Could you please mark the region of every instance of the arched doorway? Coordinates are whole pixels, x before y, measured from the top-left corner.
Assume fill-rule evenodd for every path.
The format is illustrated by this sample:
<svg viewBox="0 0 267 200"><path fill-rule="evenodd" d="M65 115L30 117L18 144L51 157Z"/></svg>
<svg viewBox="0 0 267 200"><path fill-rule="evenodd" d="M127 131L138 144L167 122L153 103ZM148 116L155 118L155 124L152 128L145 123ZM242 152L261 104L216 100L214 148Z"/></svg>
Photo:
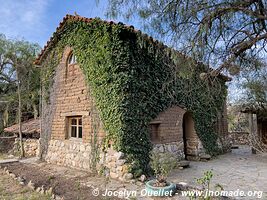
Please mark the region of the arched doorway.
<svg viewBox="0 0 267 200"><path fill-rule="evenodd" d="M186 112L183 117L183 133L184 151L185 159L188 160L189 160L193 157L191 156L197 156L195 155L194 155L197 148L197 146L196 142L197 136L195 132L194 123L194 121L191 113L190 112Z"/></svg>

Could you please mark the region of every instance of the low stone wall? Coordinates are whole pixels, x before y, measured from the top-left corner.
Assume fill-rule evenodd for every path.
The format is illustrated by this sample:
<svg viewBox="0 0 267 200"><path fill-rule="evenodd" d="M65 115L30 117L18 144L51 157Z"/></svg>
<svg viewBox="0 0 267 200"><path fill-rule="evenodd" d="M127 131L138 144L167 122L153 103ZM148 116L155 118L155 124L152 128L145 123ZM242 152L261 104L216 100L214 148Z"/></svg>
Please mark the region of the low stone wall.
<svg viewBox="0 0 267 200"><path fill-rule="evenodd" d="M249 133L247 132L230 132L229 135L229 139L231 144L234 145L248 145L250 144L249 139Z"/></svg>
<svg viewBox="0 0 267 200"><path fill-rule="evenodd" d="M49 163L60 165L92 171L93 171L92 166L94 166L92 157L95 156L97 157L95 158L100 160L96 164L96 170L102 173L106 176L109 176L114 179L124 180L126 181L132 179L133 175L130 173L128 173L128 167L123 153L113 150L113 148L108 149L106 152L99 152L99 155L93 155L91 144L89 143L82 143L82 141L70 140L50 140L48 148L48 152L45 158L45 160Z"/></svg>
<svg viewBox="0 0 267 200"><path fill-rule="evenodd" d="M35 157L37 154L38 153L39 141L38 139L25 139L24 137L23 142L25 154L26 157ZM19 138L16 138L14 143L13 144L13 148L11 152L10 153L16 154L20 152L20 143Z"/></svg>
<svg viewBox="0 0 267 200"><path fill-rule="evenodd" d="M173 143L159 144L154 144L153 147L153 152L158 154L160 156L164 157L165 154L171 154L179 160L183 160L185 158L184 153L184 146L183 142L171 142Z"/></svg>
<svg viewBox="0 0 267 200"><path fill-rule="evenodd" d="M128 167L124 153L115 151L111 146L105 153L101 153L99 165L98 169L99 168L104 167L105 171L103 175L108 176L114 179L118 179L121 181L128 181L132 179L134 174L128 173Z"/></svg>
<svg viewBox="0 0 267 200"><path fill-rule="evenodd" d="M90 163L91 145L89 144L83 144L82 142L73 140L50 140L48 150L48 152L45 158L45 160L49 163L55 164L72 167L75 168L85 169L89 170L90 168Z"/></svg>

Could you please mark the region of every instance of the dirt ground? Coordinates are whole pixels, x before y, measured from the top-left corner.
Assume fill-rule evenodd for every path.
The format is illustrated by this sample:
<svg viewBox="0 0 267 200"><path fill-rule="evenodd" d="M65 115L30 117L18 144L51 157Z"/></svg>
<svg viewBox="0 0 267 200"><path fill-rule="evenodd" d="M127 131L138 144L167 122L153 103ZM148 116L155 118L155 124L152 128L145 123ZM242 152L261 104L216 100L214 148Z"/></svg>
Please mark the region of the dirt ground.
<svg viewBox="0 0 267 200"><path fill-rule="evenodd" d="M23 163L19 162L7 165L8 169L14 173L24 178L28 181L31 180L40 188L43 184L46 190L53 186L53 191L56 195L63 196L65 200L92 199L119 199L115 196L105 197L102 194L107 191L137 191L137 195L129 199L136 200L152 200L156 199L181 200L188 200L188 197L183 197L179 194L172 197L164 198L155 198L140 195L140 192L145 188L144 184L138 181L135 184L125 183L119 181L98 176L88 173L88 172L61 166L49 164L44 162L39 162L36 160L28 160ZM262 199L267 200L267 155L258 155L251 154L251 149L246 147L241 147L227 154L219 156L218 157L207 162L197 162L191 161L189 168L173 170L168 179L171 182L175 183L184 182L190 185L196 185L196 178L203 177L203 173L208 170L212 170L214 175L212 179L212 187L218 183L227 191L241 190L246 192L251 191L262 191L262 195L260 199L259 196L239 196L231 199L249 200ZM100 193L95 196L94 195L95 190Z"/></svg>
<svg viewBox="0 0 267 200"><path fill-rule="evenodd" d="M43 186L46 190L52 187L53 189L53 193L59 196L64 197L64 200L91 200L110 199L108 198L100 196L102 195L94 196L92 194L92 188L82 185L80 182L93 176L93 175L86 172L78 171L73 174L73 169L66 172L67 168L63 168L57 167L58 168L50 167L44 163L40 163L35 165L16 162L17 163L4 164L0 165L3 167L7 167L10 172L25 179L27 184L30 180L34 183L36 187L41 187ZM111 199L116 199L115 197Z"/></svg>
<svg viewBox="0 0 267 200"><path fill-rule="evenodd" d="M50 200L50 197L45 195L42 195L36 192L32 191L24 186L19 185L17 181L14 180L2 170L0 170L0 199L3 200Z"/></svg>

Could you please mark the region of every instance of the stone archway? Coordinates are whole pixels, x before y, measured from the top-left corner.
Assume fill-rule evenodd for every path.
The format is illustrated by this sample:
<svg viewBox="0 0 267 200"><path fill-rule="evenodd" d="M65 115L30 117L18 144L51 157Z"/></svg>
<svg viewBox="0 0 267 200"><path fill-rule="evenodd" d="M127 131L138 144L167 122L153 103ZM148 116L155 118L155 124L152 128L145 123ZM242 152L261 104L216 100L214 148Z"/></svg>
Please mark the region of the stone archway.
<svg viewBox="0 0 267 200"><path fill-rule="evenodd" d="M188 160L196 160L198 159L198 155L199 143L200 141L196 133L194 125L194 121L192 115L192 113L188 112L186 112L183 116L183 133L184 151L185 159Z"/></svg>

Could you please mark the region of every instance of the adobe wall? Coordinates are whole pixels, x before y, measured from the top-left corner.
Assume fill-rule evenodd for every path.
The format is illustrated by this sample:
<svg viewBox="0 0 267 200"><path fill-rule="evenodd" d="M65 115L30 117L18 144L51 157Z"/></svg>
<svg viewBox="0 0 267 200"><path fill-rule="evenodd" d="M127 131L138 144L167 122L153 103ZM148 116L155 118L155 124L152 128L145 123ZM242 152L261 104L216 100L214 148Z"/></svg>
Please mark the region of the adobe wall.
<svg viewBox="0 0 267 200"><path fill-rule="evenodd" d="M67 47L64 52L62 60L55 71L55 75L53 79L53 86L50 91L49 105L44 100L43 105L42 133L40 141L41 149L39 156L46 160L49 163L87 170L91 171L95 168L100 171L104 168L106 169L105 173L113 178L124 179L128 179L132 177L132 175L127 173L125 161L121 156L116 156L120 153L110 149L106 152L101 152L101 144L105 134L103 127L93 100L90 95L90 89L87 85L85 76L80 68L77 64L67 65L68 56L71 54L71 49ZM71 117L82 116L82 124L83 134L82 139L74 138L70 138L68 134L68 117Z"/></svg>
<svg viewBox="0 0 267 200"><path fill-rule="evenodd" d="M186 110L181 108L177 106L172 106L165 111L161 112L155 119L150 122L151 125L155 124L159 124L158 131L159 135L158 140L152 141L153 145L153 151L159 155L163 157L165 153L171 154L179 160L183 160L185 157L184 147L183 132L183 120ZM198 137L196 133L194 127L194 123L190 124L191 129L191 135L186 139L187 145L187 154L190 154L194 159L198 159L199 154L204 152L201 142Z"/></svg>

